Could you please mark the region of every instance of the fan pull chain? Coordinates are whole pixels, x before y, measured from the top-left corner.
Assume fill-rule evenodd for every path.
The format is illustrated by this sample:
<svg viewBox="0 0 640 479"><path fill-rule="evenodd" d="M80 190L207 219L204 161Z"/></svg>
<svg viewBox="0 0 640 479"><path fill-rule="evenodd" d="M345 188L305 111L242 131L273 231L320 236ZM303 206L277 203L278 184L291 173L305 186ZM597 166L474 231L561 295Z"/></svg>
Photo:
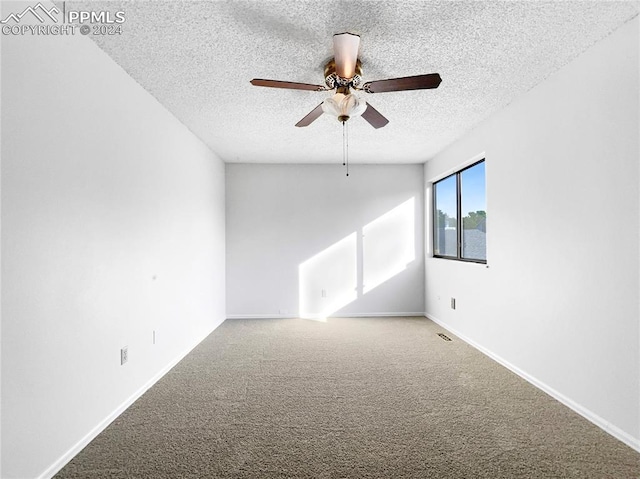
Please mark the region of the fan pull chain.
<svg viewBox="0 0 640 479"><path fill-rule="evenodd" d="M342 127L343 133L343 166L347 165L346 164L346 121L342 121L343 129Z"/></svg>
<svg viewBox="0 0 640 479"><path fill-rule="evenodd" d="M346 175L348 178L349 174L349 157L348 138L348 126L345 121L346 135L346 149L345 147L346 153Z"/></svg>

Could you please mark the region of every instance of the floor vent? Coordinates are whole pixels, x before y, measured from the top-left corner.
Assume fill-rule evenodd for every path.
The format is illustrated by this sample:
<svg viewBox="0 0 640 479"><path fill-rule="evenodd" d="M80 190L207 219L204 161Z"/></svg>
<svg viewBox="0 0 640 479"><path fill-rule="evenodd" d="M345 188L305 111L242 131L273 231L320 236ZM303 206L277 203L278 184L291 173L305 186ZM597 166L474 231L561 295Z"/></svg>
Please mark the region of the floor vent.
<svg viewBox="0 0 640 479"><path fill-rule="evenodd" d="M439 335L443 340L448 341L452 341L451 338L450 338L446 335L442 333L438 333L438 337Z"/></svg>

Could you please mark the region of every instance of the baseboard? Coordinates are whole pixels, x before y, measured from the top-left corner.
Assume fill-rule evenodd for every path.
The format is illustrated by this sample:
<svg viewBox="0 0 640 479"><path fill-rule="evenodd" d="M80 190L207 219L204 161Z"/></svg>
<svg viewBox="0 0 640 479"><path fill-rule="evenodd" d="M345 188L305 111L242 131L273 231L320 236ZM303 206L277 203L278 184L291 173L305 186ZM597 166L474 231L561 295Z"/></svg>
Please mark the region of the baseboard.
<svg viewBox="0 0 640 479"><path fill-rule="evenodd" d="M290 319L297 318L297 315L289 314L231 314L227 315L227 319Z"/></svg>
<svg viewBox="0 0 640 479"><path fill-rule="evenodd" d="M164 367L140 388L90 431L81 439L41 474L38 477L38 479L50 479L56 474L97 436L132 404L157 382L178 363L207 337L218 327L224 322L224 320L217 324L197 342L186 350L181 353Z"/></svg>
<svg viewBox="0 0 640 479"><path fill-rule="evenodd" d="M347 318L354 317L352 318L369 317L423 317L425 313L419 312L392 312L386 313L349 313L341 315L335 317L343 317Z"/></svg>
<svg viewBox="0 0 640 479"><path fill-rule="evenodd" d="M379 313L352 313L340 314L329 316L329 318L336 317L344 318L371 317L424 317L424 312L395 312L383 313L377 312ZM268 314L229 314L226 319L287 319L300 318L296 315Z"/></svg>
<svg viewBox="0 0 640 479"><path fill-rule="evenodd" d="M429 313L424 313L423 316L429 319L450 332L465 342L543 391L602 429L606 432L640 453L640 439L634 437L619 428L588 409L569 398L543 382L527 373L499 356L438 319Z"/></svg>

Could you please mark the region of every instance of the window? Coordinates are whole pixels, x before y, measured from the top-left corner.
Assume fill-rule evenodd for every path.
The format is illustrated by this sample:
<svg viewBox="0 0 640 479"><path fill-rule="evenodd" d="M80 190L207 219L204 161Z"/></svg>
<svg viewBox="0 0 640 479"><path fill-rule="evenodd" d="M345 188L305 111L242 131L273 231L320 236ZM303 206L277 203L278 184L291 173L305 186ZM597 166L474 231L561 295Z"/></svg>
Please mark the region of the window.
<svg viewBox="0 0 640 479"><path fill-rule="evenodd" d="M475 262L486 263L486 198L485 175L485 161L481 161L442 179L433 184L433 226L434 256L444 258Z"/></svg>

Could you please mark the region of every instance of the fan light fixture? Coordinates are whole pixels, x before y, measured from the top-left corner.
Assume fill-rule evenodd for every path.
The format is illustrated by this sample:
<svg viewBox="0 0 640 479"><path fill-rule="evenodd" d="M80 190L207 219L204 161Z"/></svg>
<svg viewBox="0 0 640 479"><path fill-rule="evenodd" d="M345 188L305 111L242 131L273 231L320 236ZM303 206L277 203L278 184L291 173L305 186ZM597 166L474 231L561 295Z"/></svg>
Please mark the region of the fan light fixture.
<svg viewBox="0 0 640 479"><path fill-rule="evenodd" d="M363 114L367 107L367 103L355 94L339 92L327 99L322 104L322 108L323 112L331 115L337 117L338 121L345 122L351 118L359 116Z"/></svg>

